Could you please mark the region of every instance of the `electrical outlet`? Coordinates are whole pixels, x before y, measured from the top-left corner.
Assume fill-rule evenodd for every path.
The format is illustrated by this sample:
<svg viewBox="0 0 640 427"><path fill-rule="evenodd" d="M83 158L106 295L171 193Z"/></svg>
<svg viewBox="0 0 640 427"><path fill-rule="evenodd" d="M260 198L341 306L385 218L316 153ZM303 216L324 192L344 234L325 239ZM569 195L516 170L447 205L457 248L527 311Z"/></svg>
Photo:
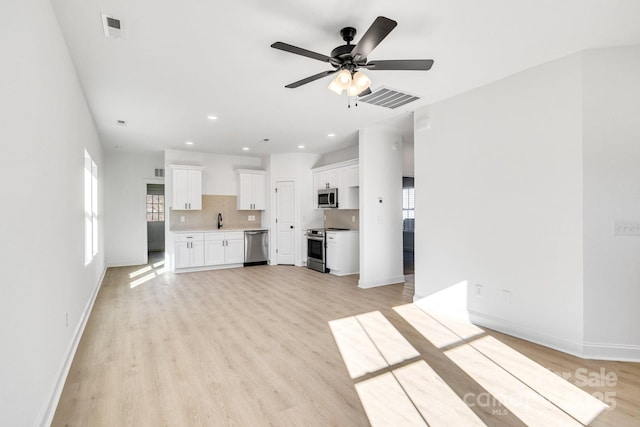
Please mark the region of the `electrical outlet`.
<svg viewBox="0 0 640 427"><path fill-rule="evenodd" d="M185 222L185 216L180 216L180 222L183 223Z"/></svg>
<svg viewBox="0 0 640 427"><path fill-rule="evenodd" d="M355 222L356 218L355 220L355 216L356 215L352 216L352 222Z"/></svg>
<svg viewBox="0 0 640 427"><path fill-rule="evenodd" d="M482 297L482 285L478 284L476 284L475 287L475 295L478 297Z"/></svg>
<svg viewBox="0 0 640 427"><path fill-rule="evenodd" d="M614 223L614 235L619 236L640 236L640 221L628 221L616 220Z"/></svg>

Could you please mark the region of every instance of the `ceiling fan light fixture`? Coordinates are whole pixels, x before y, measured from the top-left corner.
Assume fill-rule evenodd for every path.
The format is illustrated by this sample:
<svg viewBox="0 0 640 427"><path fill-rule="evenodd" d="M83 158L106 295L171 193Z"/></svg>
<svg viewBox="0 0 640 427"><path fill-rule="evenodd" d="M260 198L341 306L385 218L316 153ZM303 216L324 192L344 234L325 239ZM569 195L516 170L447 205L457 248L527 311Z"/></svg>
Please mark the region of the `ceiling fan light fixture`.
<svg viewBox="0 0 640 427"><path fill-rule="evenodd" d="M357 95L360 91L358 87L354 84L352 84L347 90L347 96L352 97Z"/></svg>
<svg viewBox="0 0 640 427"><path fill-rule="evenodd" d="M353 77L353 81L358 89L358 93L368 88L369 88L370 84L371 84L371 80L366 74L361 71L357 71L354 75Z"/></svg>
<svg viewBox="0 0 640 427"><path fill-rule="evenodd" d="M337 79L333 79L335 80L332 80L328 87L328 89L337 94L337 95L341 95L343 90L343 88L337 81Z"/></svg>
<svg viewBox="0 0 640 427"><path fill-rule="evenodd" d="M351 72L347 69L342 69L337 75L335 81L342 86L343 89L347 89L350 85L352 81L352 77Z"/></svg>

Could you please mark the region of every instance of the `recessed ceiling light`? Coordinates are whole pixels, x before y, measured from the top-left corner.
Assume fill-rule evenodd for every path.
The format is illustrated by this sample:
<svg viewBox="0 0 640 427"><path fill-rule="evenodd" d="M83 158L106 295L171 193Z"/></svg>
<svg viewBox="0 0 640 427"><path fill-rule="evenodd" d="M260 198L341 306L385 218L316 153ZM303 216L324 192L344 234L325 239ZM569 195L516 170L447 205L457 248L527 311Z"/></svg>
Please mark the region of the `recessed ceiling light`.
<svg viewBox="0 0 640 427"><path fill-rule="evenodd" d="M249 151L250 150L249 147L243 147L242 150L245 151Z"/></svg>
<svg viewBox="0 0 640 427"><path fill-rule="evenodd" d="M298 145L299 150L300 149L304 149L306 147L303 145Z"/></svg>
<svg viewBox="0 0 640 427"><path fill-rule="evenodd" d="M192 145L195 143L192 141L186 141L185 144L188 145Z"/></svg>
<svg viewBox="0 0 640 427"><path fill-rule="evenodd" d="M210 120L217 120L218 118L218 117L214 115L210 115L206 117Z"/></svg>
<svg viewBox="0 0 640 427"><path fill-rule="evenodd" d="M335 137L335 134L334 133L330 133L326 136L331 137Z"/></svg>

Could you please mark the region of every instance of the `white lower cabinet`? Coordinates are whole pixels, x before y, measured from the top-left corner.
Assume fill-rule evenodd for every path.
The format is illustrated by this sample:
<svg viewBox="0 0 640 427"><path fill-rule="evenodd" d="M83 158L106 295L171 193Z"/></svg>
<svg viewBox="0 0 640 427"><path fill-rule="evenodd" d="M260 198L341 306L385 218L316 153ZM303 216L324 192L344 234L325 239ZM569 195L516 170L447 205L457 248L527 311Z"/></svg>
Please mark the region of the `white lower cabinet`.
<svg viewBox="0 0 640 427"><path fill-rule="evenodd" d="M192 233L188 234L176 234L175 253L175 268L199 267L205 265L205 256L204 233Z"/></svg>
<svg viewBox="0 0 640 427"><path fill-rule="evenodd" d="M326 231L326 266L332 274L340 276L344 275L355 274L359 272L359 232L356 230L345 230L341 231Z"/></svg>
<svg viewBox="0 0 640 427"><path fill-rule="evenodd" d="M244 262L244 232L240 231L232 231L230 232L217 232L205 233L204 238L204 264L212 266L230 264L238 264Z"/></svg>

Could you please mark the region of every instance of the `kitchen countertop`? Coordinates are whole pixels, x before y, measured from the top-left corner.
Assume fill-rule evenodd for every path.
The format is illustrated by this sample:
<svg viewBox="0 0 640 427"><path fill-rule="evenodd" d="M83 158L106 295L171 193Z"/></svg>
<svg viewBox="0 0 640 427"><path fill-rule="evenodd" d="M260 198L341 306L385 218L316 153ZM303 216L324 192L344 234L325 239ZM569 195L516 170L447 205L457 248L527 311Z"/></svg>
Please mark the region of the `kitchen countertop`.
<svg viewBox="0 0 640 427"><path fill-rule="evenodd" d="M205 226L199 227L189 226L187 227L175 227L169 230L170 232L177 233L184 233L207 232L219 232L248 231L267 230L269 229L261 227L249 228L226 228L224 227L219 229L215 226Z"/></svg>

